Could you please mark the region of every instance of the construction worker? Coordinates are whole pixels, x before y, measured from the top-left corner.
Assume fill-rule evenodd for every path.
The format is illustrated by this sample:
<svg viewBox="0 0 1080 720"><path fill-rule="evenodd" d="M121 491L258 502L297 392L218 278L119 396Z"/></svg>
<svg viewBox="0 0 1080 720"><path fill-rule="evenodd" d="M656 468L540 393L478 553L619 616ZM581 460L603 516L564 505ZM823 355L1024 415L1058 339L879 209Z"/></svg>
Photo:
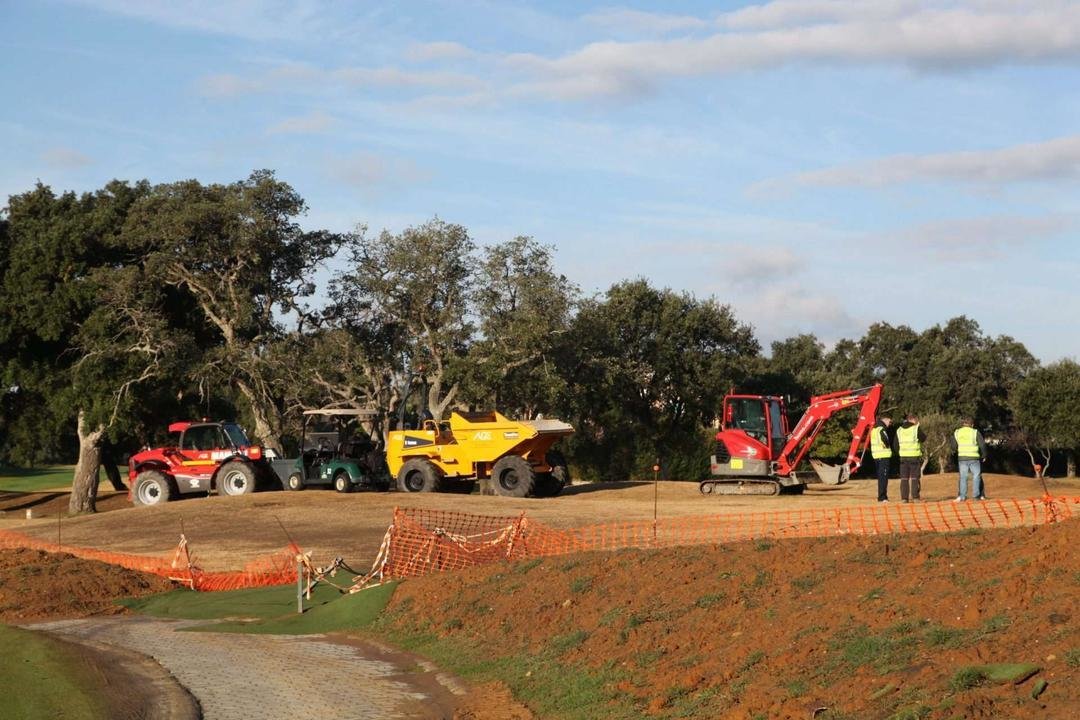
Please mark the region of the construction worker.
<svg viewBox="0 0 1080 720"><path fill-rule="evenodd" d="M958 494L955 501L962 502L966 500L967 480L968 473L972 476L971 497L978 500L985 500L983 484L981 473L981 463L985 461L988 455L986 443L980 431L974 428L974 421L970 418L964 418L962 422L962 426L955 431L951 441L952 449L956 453L959 473Z"/></svg>
<svg viewBox="0 0 1080 720"><path fill-rule="evenodd" d="M871 431L870 438L871 454L876 464L877 478L878 502L888 503L887 489L890 464L897 450L897 441L895 436L890 436L888 429L891 425L891 417L881 416Z"/></svg>
<svg viewBox="0 0 1080 720"><path fill-rule="evenodd" d="M897 452L900 463L900 491L903 502L919 501L921 488L921 471L923 459L922 445L926 438L925 432L920 428L918 418L915 414L909 414L904 422L898 429L896 434L897 442Z"/></svg>

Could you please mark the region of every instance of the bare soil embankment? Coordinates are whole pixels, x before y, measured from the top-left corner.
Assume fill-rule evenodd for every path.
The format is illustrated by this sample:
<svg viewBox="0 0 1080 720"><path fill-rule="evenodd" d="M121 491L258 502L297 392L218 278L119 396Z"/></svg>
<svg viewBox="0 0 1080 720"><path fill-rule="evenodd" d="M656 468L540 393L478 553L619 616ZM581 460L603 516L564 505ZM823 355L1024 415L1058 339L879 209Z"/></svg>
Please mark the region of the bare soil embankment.
<svg viewBox="0 0 1080 720"><path fill-rule="evenodd" d="M588 675L602 688L581 717L810 718L1074 718L1080 703L1080 567L1075 550L1080 542L1080 519L1037 528L919 535L806 539L560 557L431 576L403 583L392 600L384 629L404 637L427 638L495 667L502 658L542 658L564 681L543 689L535 685L544 672L516 672L514 660L506 664L502 677L520 698L574 692ZM1020 685L993 683L977 667L997 663L1032 663L1039 673ZM1049 683L1037 700L1031 696L1040 679Z"/></svg>

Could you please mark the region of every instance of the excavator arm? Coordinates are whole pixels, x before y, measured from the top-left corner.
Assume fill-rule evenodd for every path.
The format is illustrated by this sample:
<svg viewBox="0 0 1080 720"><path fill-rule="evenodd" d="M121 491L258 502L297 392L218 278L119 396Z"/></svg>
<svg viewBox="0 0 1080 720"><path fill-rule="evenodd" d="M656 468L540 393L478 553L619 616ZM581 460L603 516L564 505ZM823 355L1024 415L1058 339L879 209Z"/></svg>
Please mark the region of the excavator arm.
<svg viewBox="0 0 1080 720"><path fill-rule="evenodd" d="M868 433L874 424L882 390L881 383L865 388L841 391L811 398L810 406L794 428L774 464L776 474L790 476L806 457L826 422L837 412L859 405L860 413L852 433L852 439L845 463L838 466L830 466L820 461L811 459L811 465L825 484L843 484L861 464L860 446L868 441Z"/></svg>

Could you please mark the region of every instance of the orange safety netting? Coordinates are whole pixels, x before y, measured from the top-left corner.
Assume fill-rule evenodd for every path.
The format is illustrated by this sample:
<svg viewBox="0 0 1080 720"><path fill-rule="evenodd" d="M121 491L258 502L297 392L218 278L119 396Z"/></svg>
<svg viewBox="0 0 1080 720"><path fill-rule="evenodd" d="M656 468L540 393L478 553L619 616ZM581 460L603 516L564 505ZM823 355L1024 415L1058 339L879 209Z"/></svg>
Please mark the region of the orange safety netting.
<svg viewBox="0 0 1080 720"><path fill-rule="evenodd" d="M506 560L517 560L586 551L713 544L752 539L846 535L868 535L914 532L949 532L975 528L1007 528L1047 524L1080 515L1080 498L1042 498L990 500L977 502L938 502L752 512L710 516L628 521L558 529L528 519L524 513L516 517L497 517L424 509L396 509L373 570L358 586L395 578L412 577Z"/></svg>
<svg viewBox="0 0 1080 720"><path fill-rule="evenodd" d="M200 591L229 590L285 584L295 582L297 577L296 558L300 551L295 545L249 562L240 571L205 571L199 568L188 546L187 539L182 536L175 552L171 557L157 557L120 553L91 548L72 546L43 540L10 530L0 530L0 549L27 549L66 553L84 559L95 560L172 579Z"/></svg>

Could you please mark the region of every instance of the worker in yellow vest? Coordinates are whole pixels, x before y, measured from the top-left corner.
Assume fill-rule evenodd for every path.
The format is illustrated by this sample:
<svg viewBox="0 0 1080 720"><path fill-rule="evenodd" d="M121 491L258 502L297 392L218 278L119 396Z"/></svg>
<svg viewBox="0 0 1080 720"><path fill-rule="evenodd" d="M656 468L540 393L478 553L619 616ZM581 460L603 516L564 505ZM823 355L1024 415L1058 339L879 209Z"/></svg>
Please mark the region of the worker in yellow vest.
<svg viewBox="0 0 1080 720"><path fill-rule="evenodd" d="M896 455L897 447L896 437L887 431L892 422L890 417L881 416L870 432L870 448L872 457L876 464L878 486L877 502L888 503L887 491L889 471L892 458Z"/></svg>
<svg viewBox="0 0 1080 720"><path fill-rule="evenodd" d="M953 451L956 453L959 472L958 495L954 502L962 502L966 500L967 478L970 473L972 480L971 487L973 499L985 500L983 481L981 474L981 463L985 461L988 455L986 443L980 431L974 428L974 420L966 417L962 422L962 426L955 431L951 443Z"/></svg>
<svg viewBox="0 0 1080 720"><path fill-rule="evenodd" d="M903 502L919 501L921 490L921 473L923 458L923 451L922 446L926 439L925 432L920 428L918 417L914 414L909 414L904 422L898 429L896 435L900 469L900 491Z"/></svg>

